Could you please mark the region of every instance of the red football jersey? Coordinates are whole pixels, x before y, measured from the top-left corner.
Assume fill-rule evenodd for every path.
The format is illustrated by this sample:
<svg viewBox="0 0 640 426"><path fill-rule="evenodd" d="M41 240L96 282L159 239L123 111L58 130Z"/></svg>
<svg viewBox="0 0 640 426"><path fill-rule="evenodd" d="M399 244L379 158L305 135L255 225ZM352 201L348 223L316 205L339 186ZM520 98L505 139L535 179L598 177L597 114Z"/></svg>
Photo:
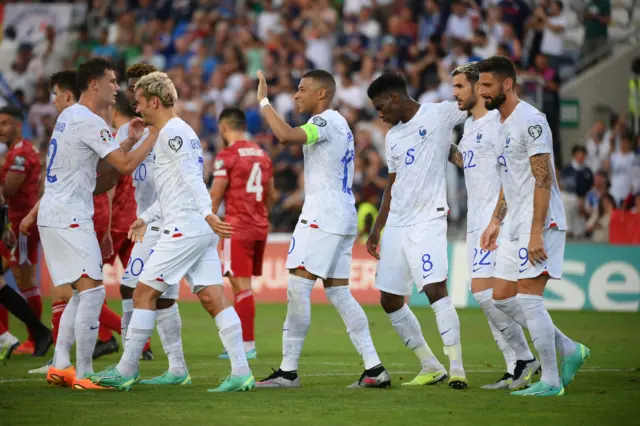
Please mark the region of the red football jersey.
<svg viewBox="0 0 640 426"><path fill-rule="evenodd" d="M225 211L225 221L233 225L234 229L233 239L246 240L266 240L269 226L268 215L265 200L268 189L269 182L273 174L271 158L256 144L248 141L238 141L220 152L216 158L214 175L215 179L228 179L229 183L224 195Z"/></svg>
<svg viewBox="0 0 640 426"><path fill-rule="evenodd" d="M25 174L25 179L20 185L16 193L11 197L6 199L9 209L8 215L11 223L19 223L29 212L37 202L39 197L39 183L41 166L39 153L30 142L23 140L12 145L7 152L6 159L0 172L0 182L4 185L6 177L9 172L16 173Z"/></svg>
<svg viewBox="0 0 640 426"><path fill-rule="evenodd" d="M112 207L112 221L111 230L118 232L128 232L131 225L137 218L136 214L137 206L134 195L133 179L131 175L127 175L120 178L116 186Z"/></svg>
<svg viewBox="0 0 640 426"><path fill-rule="evenodd" d="M107 231L109 218L108 213L108 197L107 193L103 193L94 197L94 216L93 214L94 229L96 233L103 232Z"/></svg>

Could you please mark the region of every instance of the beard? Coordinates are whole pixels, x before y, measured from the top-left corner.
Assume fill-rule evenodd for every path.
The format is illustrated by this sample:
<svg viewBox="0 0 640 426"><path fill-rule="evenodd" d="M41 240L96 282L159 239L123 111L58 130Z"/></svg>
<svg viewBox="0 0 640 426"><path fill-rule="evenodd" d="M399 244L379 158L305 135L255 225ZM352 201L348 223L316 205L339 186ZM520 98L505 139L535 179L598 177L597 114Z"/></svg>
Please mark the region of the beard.
<svg viewBox="0 0 640 426"><path fill-rule="evenodd" d="M497 109L502 105L503 105L506 100L506 96L504 92L502 90L495 98L491 99L486 99L485 97L485 105L487 109L489 111Z"/></svg>
<svg viewBox="0 0 640 426"><path fill-rule="evenodd" d="M477 103L477 99L475 96L471 98L466 102L463 102L461 106L458 108L462 111L468 111L472 109L476 104Z"/></svg>

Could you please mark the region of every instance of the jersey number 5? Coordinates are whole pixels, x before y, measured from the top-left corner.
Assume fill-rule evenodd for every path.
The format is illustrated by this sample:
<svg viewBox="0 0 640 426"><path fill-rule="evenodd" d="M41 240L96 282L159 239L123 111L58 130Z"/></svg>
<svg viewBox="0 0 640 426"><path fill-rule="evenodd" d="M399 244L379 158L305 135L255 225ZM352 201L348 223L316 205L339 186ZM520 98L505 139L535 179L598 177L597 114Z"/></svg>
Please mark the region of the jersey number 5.
<svg viewBox="0 0 640 426"><path fill-rule="evenodd" d="M246 193L256 193L256 202L261 202L263 198L262 172L259 162L254 162L251 170L249 178L246 184Z"/></svg>

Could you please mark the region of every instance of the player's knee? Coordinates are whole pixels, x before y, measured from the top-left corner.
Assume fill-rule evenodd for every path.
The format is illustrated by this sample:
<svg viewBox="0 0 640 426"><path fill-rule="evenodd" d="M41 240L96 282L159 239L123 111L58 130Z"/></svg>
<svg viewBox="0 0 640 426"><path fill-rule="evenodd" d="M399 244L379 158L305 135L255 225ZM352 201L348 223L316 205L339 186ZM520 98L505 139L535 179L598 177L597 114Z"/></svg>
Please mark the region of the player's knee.
<svg viewBox="0 0 640 426"><path fill-rule="evenodd" d="M201 304L210 315L215 316L223 310L231 306L224 293L223 287L220 285L215 285L213 286L204 286L198 291L196 287L197 295Z"/></svg>
<svg viewBox="0 0 640 426"><path fill-rule="evenodd" d="M504 300L513 297L517 294L517 287L516 283L504 280L496 280L493 290L493 300Z"/></svg>
<svg viewBox="0 0 640 426"><path fill-rule="evenodd" d="M159 298L156 302L156 309L160 310L165 309L167 309L173 306L176 302L176 300L172 299L167 299Z"/></svg>
<svg viewBox="0 0 640 426"><path fill-rule="evenodd" d="M394 295L386 292L381 292L380 297L380 303L386 313L394 312L402 308L405 303L403 296Z"/></svg>
<svg viewBox="0 0 640 426"><path fill-rule="evenodd" d="M448 296L446 285L446 280L442 282L425 285L423 289L426 296L431 304L432 304L443 298Z"/></svg>
<svg viewBox="0 0 640 426"><path fill-rule="evenodd" d="M133 298L134 290L136 289L121 285L119 286L120 294L123 300L127 299L131 299Z"/></svg>
<svg viewBox="0 0 640 426"><path fill-rule="evenodd" d="M68 303L73 295L73 288L69 285L65 285L61 286L53 287L52 294L52 303Z"/></svg>
<svg viewBox="0 0 640 426"><path fill-rule="evenodd" d="M147 309L151 309L156 306L156 302L159 296L159 292L153 288L146 285L138 285L133 293L133 302L135 308Z"/></svg>

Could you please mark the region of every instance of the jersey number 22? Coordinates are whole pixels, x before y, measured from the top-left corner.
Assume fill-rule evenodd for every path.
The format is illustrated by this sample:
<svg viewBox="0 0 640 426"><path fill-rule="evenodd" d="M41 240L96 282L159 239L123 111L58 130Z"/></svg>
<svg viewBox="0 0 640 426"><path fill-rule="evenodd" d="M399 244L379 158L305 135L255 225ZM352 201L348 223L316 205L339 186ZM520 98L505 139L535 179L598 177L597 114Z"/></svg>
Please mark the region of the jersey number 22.
<svg viewBox="0 0 640 426"><path fill-rule="evenodd" d="M254 162L252 167L249 178L246 184L246 191L248 194L255 193L256 199L257 202L261 202L263 198L262 173L260 163Z"/></svg>

